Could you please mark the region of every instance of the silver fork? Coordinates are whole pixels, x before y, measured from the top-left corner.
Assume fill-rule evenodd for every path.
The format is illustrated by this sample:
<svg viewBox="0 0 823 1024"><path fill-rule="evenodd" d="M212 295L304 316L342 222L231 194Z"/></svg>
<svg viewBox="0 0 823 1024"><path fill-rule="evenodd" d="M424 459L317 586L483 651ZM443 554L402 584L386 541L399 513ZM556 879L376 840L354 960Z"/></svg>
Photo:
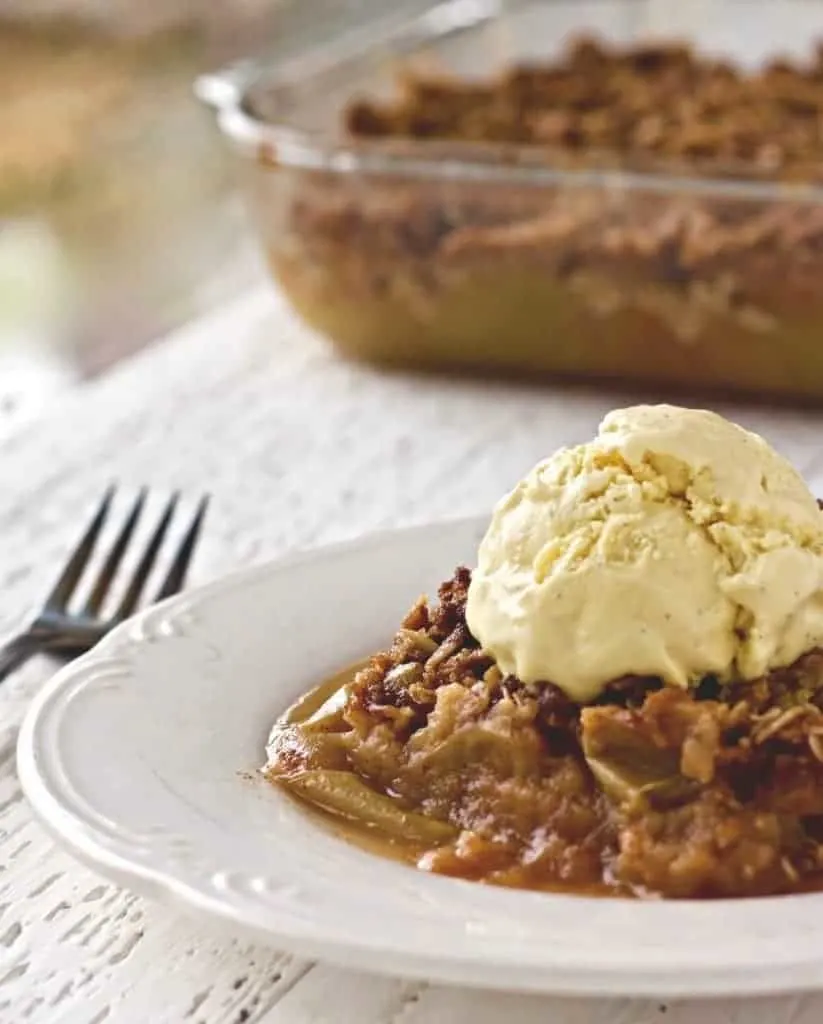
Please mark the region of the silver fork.
<svg viewBox="0 0 823 1024"><path fill-rule="evenodd" d="M51 652L71 659L90 649L108 632L135 612L157 560L177 509L179 494L174 494L167 503L117 606L109 615L103 615L104 605L143 513L148 496L146 488L140 491L92 584L84 605L78 613L70 610L70 603L91 560L115 497L116 489L113 485L108 490L51 592L27 629L0 648L0 682L37 653ZM172 559L170 566L153 600L159 601L182 591L210 500L206 496L201 499Z"/></svg>

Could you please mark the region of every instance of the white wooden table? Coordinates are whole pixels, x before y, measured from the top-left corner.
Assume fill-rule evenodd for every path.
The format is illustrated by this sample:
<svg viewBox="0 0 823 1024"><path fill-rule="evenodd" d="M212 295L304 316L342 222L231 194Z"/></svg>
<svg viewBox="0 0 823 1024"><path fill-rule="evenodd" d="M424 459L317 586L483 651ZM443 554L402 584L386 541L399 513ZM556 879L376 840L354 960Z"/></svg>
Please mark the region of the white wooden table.
<svg viewBox="0 0 823 1024"><path fill-rule="evenodd" d="M214 504L194 573L199 581L285 551L387 525L483 510L524 470L559 444L586 439L604 410L631 397L392 377L340 362L290 316L276 296L261 291L172 337L92 386L69 396L42 421L0 444L0 630L12 630L21 611L43 594L95 499L109 480L214 493ZM569 1000L482 994L369 976L306 962L188 921L104 882L58 851L29 814L15 777L13 744L29 699L50 672L46 662L35 664L0 688L0 1023L132 1024L273 1022L277 1024L493 1024L663 1024L818 1024L823 1017L823 995L707 1004ZM728 410L765 432L823 490L823 414L749 410Z"/></svg>

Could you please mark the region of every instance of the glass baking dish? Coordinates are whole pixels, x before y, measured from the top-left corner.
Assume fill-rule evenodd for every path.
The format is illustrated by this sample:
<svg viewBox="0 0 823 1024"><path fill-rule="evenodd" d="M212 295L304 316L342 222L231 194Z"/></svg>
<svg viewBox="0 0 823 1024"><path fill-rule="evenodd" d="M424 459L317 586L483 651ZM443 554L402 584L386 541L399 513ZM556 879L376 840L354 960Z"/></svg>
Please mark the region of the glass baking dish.
<svg viewBox="0 0 823 1024"><path fill-rule="evenodd" d="M753 68L778 58L806 60L823 34L823 4L814 0L691 0L675 6L665 0L544 0L530 3L501 0L453 0L424 10L401 5L391 16L335 31L335 39L289 60L244 62L198 81L198 95L217 109L220 127L237 154L253 214L273 275L299 314L349 356L392 365L629 381L647 386L818 400L823 398L823 194L813 177L778 182L759 162L696 167L681 159L632 161L603 151L574 155L541 147L408 138L351 138L344 129L344 111L357 99L393 97L400 72L435 70L471 80L558 56L574 36L595 36L612 45L651 42L660 35L686 39L702 53ZM823 104L819 113L823 148Z"/></svg>

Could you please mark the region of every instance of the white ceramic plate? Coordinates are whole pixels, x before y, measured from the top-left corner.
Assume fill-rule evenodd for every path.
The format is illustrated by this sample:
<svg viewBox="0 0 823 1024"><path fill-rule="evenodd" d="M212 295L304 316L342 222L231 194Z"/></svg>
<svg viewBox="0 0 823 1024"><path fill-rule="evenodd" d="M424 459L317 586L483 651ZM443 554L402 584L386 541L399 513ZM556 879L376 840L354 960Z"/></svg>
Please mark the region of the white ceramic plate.
<svg viewBox="0 0 823 1024"><path fill-rule="evenodd" d="M300 809L255 775L272 720L304 690L334 670L385 644L416 595L433 590L461 561L471 564L484 524L472 520L384 534L245 572L150 610L121 628L89 655L59 674L38 697L22 729L18 752L20 776L29 799L47 827L82 860L119 883L155 898L215 917L294 952L371 970L488 987L582 994L693 995L752 993L823 987L823 895L717 902L640 902L515 892L425 874L352 847L306 818Z"/></svg>

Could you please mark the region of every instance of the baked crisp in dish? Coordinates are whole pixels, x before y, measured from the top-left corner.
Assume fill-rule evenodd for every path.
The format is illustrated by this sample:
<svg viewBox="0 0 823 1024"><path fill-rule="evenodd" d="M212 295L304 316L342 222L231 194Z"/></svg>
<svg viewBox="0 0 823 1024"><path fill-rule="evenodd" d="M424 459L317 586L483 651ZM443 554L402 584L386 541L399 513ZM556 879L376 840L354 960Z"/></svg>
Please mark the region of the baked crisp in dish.
<svg viewBox="0 0 823 1024"><path fill-rule="evenodd" d="M614 48L585 38L554 62L510 65L480 81L420 72L404 74L395 98L351 97L338 138L350 163L384 161L387 171L286 173L277 146L257 184L257 202L272 269L300 313L350 354L399 365L484 368L645 381L669 386L821 396L823 368L817 343L823 223L819 124L823 103L823 53L807 65L776 62L753 72L672 43Z"/></svg>
<svg viewBox="0 0 823 1024"><path fill-rule="evenodd" d="M593 443L562 451L539 465L497 506L473 570L461 567L440 588L437 603L417 600L388 647L340 685L321 687L297 703L272 729L266 773L294 794L385 839L425 870L514 887L671 898L740 897L803 891L820 886L823 853L823 514L796 472L759 438L710 413L659 406L622 410L607 417Z"/></svg>

